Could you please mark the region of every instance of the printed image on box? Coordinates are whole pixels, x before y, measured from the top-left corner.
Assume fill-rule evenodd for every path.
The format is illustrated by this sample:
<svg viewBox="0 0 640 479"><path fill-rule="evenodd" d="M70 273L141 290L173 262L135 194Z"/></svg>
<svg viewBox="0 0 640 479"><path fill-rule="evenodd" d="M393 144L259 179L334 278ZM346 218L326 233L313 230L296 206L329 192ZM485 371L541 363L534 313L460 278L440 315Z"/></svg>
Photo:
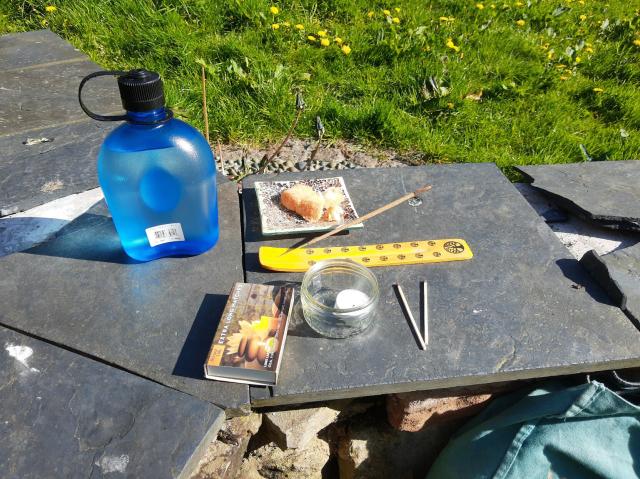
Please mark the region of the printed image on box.
<svg viewBox="0 0 640 479"><path fill-rule="evenodd" d="M276 383L293 303L294 291L293 287L284 287L243 283L236 283L233 287L218 326L205 366L205 376L210 379L261 385L272 385Z"/></svg>

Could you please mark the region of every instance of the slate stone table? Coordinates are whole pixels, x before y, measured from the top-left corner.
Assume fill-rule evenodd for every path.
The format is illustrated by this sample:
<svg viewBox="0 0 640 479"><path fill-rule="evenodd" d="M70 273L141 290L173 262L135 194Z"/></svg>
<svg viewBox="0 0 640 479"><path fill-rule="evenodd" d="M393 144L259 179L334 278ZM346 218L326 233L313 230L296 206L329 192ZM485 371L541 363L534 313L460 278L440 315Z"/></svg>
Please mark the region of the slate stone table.
<svg viewBox="0 0 640 479"><path fill-rule="evenodd" d="M640 333L620 309L610 304L609 299L571 255L544 222L493 164L463 164L385 169L368 169L277 175L276 179L343 176L358 213L363 214L427 183L434 188L424 195L421 207L406 204L366 222L364 229L328 239L318 245L334 246L459 237L467 240L475 255L471 261L372 269L380 284L381 293L377 323L362 335L342 340L318 337L297 314L290 327L278 385L272 388L251 387L251 401L256 407L407 391L466 386L521 379L543 377L640 365ZM260 245L291 246L301 238L272 239L262 238L253 182L275 178L253 176L243 181L246 280L255 283L300 282L303 274L265 272L259 265L257 255ZM430 342L426 351L420 350L392 290L392 283L401 283L416 316L419 311L419 281L429 281Z"/></svg>
<svg viewBox="0 0 640 479"><path fill-rule="evenodd" d="M5 216L74 193L97 187L95 158L104 137L116 125L90 120L79 107L77 96L78 86L84 75L103 69L70 44L49 30L15 33L0 36L0 88L2 95L0 106L0 216ZM87 84L87 91L83 93L89 107L104 114L122 111L116 83L113 78L99 78Z"/></svg>
<svg viewBox="0 0 640 479"><path fill-rule="evenodd" d="M607 292L614 302L640 327L640 236L635 245L619 249L604 255L598 255L595 251L591 251L584 255L581 262L597 281Z"/></svg>
<svg viewBox="0 0 640 479"><path fill-rule="evenodd" d="M533 181L533 186L552 198L559 206L584 219L608 228L640 231L640 160L628 160L626 161L607 161L564 164L523 166L516 167Z"/></svg>
<svg viewBox="0 0 640 479"><path fill-rule="evenodd" d="M220 236L218 244L206 254L185 258L165 258L147 263L137 263L126 257L105 204L101 202L63 228L52 238L36 246L0 259L0 324L83 353L222 407L231 415L246 412L250 405L247 385L215 382L203 378L203 365L232 284L243 280L240 210L236 185L219 176L218 189ZM0 219L0 227L7 227L13 218Z"/></svg>
<svg viewBox="0 0 640 479"><path fill-rule="evenodd" d="M123 477L182 478L189 477L202 457L209 442L214 439L224 420L224 413L214 405L39 340L0 327L0 447L0 469L2 477L6 479L104 477Z"/></svg>

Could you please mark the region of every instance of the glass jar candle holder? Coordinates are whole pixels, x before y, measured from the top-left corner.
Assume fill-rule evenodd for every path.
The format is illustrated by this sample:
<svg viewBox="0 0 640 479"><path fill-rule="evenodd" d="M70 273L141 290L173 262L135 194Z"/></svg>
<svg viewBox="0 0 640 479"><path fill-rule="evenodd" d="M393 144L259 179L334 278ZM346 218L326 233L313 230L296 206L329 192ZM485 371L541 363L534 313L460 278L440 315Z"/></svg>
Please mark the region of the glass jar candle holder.
<svg viewBox="0 0 640 479"><path fill-rule="evenodd" d="M303 279L300 296L303 314L306 321L313 330L324 336L332 338L346 338L357 334L363 331L371 325L374 319L379 298L379 290L377 280L370 270L359 264L349 260L336 259L318 262L307 271Z"/></svg>

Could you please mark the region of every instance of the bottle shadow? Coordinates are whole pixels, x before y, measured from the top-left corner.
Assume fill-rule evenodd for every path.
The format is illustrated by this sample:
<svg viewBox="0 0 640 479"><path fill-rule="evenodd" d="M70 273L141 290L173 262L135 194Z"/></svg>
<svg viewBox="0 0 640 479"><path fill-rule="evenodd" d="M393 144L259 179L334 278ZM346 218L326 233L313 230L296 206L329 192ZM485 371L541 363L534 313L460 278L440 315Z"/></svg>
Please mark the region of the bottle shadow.
<svg viewBox="0 0 640 479"><path fill-rule="evenodd" d="M124 252L105 202L101 200L86 212L62 227L43 242L23 250L16 249L22 253L55 257L123 264L136 264L140 262L131 258ZM9 222L25 219L15 218L5 218L2 222ZM7 223L5 227L10 228L19 225ZM60 221L46 218L40 221Z"/></svg>

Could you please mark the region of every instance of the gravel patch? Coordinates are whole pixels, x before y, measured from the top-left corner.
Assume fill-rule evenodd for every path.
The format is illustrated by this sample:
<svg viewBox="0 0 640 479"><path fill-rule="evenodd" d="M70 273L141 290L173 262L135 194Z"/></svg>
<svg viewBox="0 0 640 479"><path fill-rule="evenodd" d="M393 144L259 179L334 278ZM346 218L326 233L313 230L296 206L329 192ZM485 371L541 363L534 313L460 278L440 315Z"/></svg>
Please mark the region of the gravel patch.
<svg viewBox="0 0 640 479"><path fill-rule="evenodd" d="M264 173L337 170L359 168L384 167L394 167L405 166L398 154L392 151L367 151L362 147L351 143L343 142L321 147L311 161L311 157L316 141L292 139L281 149L280 154L267 165ZM255 148L244 148L238 145L221 145L222 154L218 155L216 148L214 148L218 169L231 179L239 179L246 175L258 172L260 163L265 154L273 152L276 146L272 145L268 150Z"/></svg>

